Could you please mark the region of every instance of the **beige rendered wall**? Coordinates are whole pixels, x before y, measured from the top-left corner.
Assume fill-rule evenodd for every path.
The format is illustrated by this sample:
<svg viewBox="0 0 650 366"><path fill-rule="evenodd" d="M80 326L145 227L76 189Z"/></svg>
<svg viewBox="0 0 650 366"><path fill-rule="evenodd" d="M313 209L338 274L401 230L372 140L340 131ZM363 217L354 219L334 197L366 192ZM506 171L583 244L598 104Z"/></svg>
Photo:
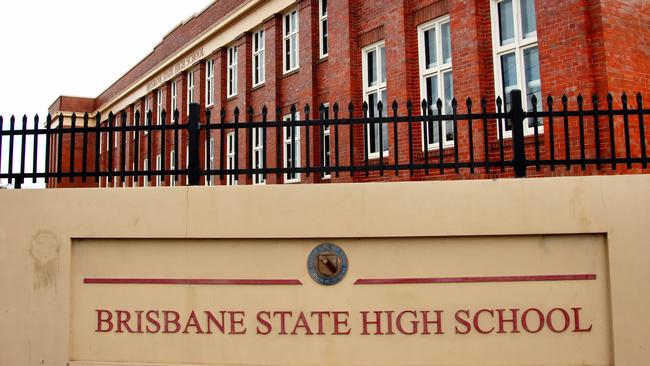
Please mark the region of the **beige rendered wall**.
<svg viewBox="0 0 650 366"><path fill-rule="evenodd" d="M480 365L640 365L650 358L649 296L650 254L646 225L650 218L650 176L621 176L415 183L106 189L0 191L0 365L65 365L170 364L334 364L379 365L383 364ZM93 313L97 308L135 310L154 307L179 310L244 310L252 321L258 310L349 310L352 335L315 338L254 335L255 323L249 323L250 332L240 337L95 333ZM485 335L472 333L463 338L454 332L453 313L459 309L520 308L578 307L583 307L581 325L594 327L591 332ZM366 310L444 310L451 322L442 335L361 336L359 311ZM301 287L224 287L100 285L84 286L83 277L246 277L297 278ZM593 281L385 286L356 286L353 282L361 278L404 277L442 277L561 274L594 274ZM347 252L351 266L342 283L329 288L313 283L306 272L306 257L311 249L323 241L335 242Z"/></svg>

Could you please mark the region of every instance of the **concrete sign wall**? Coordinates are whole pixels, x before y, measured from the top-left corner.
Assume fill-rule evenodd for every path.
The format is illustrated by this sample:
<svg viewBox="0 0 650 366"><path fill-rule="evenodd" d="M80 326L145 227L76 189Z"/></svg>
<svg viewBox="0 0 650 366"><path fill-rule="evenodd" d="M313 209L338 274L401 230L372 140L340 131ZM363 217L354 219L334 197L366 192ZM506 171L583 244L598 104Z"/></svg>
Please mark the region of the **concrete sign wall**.
<svg viewBox="0 0 650 366"><path fill-rule="evenodd" d="M10 191L0 194L4 209L0 216L0 325L0 364L45 365L325 365L638 365L650 357L647 348L650 297L645 291L650 275L650 252L643 224L650 219L649 176L627 176L487 181L376 184L97 190Z"/></svg>

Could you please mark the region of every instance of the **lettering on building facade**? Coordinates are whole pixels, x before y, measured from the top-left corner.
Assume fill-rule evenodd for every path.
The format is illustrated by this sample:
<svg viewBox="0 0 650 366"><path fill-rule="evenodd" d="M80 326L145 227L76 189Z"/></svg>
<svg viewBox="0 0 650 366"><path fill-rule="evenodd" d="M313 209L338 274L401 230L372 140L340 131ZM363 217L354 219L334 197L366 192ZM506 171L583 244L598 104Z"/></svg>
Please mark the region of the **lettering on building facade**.
<svg viewBox="0 0 650 366"><path fill-rule="evenodd" d="M147 93L155 89L165 82L169 80L183 71L189 67L193 65L202 59L204 55L204 49L205 48L201 47L184 58L172 66L167 69L162 73L157 76L149 82L148 82L146 87Z"/></svg>

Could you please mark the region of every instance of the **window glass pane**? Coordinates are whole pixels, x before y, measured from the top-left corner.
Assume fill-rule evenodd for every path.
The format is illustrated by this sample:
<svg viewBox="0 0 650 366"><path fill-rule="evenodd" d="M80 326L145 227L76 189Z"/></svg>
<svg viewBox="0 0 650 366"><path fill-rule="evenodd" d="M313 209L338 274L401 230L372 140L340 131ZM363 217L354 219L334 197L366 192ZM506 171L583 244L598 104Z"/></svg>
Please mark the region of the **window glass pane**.
<svg viewBox="0 0 650 366"><path fill-rule="evenodd" d="M298 53L297 48L297 35L293 35L291 38L291 67L292 69L296 67L297 67L298 63L297 58Z"/></svg>
<svg viewBox="0 0 650 366"><path fill-rule="evenodd" d="M505 103L503 111L509 111L510 107L510 91L511 91L517 88L517 81L516 60L515 53L510 53L501 56L502 82L503 80L503 94ZM508 121L504 129L508 131L512 129L509 121Z"/></svg>
<svg viewBox="0 0 650 366"><path fill-rule="evenodd" d="M323 47L322 51L323 55L328 53L328 22L326 18L322 23L323 30L322 31L322 38L323 36L322 43Z"/></svg>
<svg viewBox="0 0 650 366"><path fill-rule="evenodd" d="M425 54L425 65L427 69L434 68L437 64L437 51L436 42L435 27L424 32Z"/></svg>
<svg viewBox="0 0 650 366"><path fill-rule="evenodd" d="M285 71L291 69L291 64L290 66L291 58L291 44L290 39L286 39L285 42Z"/></svg>
<svg viewBox="0 0 650 366"><path fill-rule="evenodd" d="M321 14L322 16L326 16L327 14L327 0L320 0L322 1L321 10Z"/></svg>
<svg viewBox="0 0 650 366"><path fill-rule="evenodd" d="M296 29L297 13L295 10L294 12L292 12L290 17L291 21L291 29L290 27L291 32L295 32Z"/></svg>
<svg viewBox="0 0 650 366"><path fill-rule="evenodd" d="M384 83L386 82L386 55L385 48L383 45L380 49L381 57L381 63L380 67L381 77L381 82Z"/></svg>
<svg viewBox="0 0 650 366"><path fill-rule="evenodd" d="M522 30L523 38L528 38L536 34L536 20L535 7L534 0L521 0L521 10L522 26Z"/></svg>
<svg viewBox="0 0 650 366"><path fill-rule="evenodd" d="M288 16L285 16L285 35L286 35L290 34L291 30L290 29L290 23L291 25L290 19L290 15L286 15Z"/></svg>
<svg viewBox="0 0 650 366"><path fill-rule="evenodd" d="M425 79L426 89L426 98L429 104L429 107L432 113L433 114L437 114L437 109L436 104L439 97L438 88L438 78L436 74L432 76Z"/></svg>
<svg viewBox="0 0 650 366"><path fill-rule="evenodd" d="M514 42L514 26L513 7L512 0L504 0L498 4L499 20L499 24L501 46Z"/></svg>
<svg viewBox="0 0 650 366"><path fill-rule="evenodd" d="M384 152L388 152L388 125L384 123L381 130L382 132L382 145ZM387 115L387 90L385 89L381 91L381 100L383 105L382 110L382 116L386 117Z"/></svg>
<svg viewBox="0 0 650 366"><path fill-rule="evenodd" d="M374 86L377 84L376 65L376 51L371 51L367 53L367 78L368 78L367 82L367 86Z"/></svg>
<svg viewBox="0 0 650 366"><path fill-rule="evenodd" d="M446 64L451 63L452 60L451 47L450 24L451 23L447 22L441 25L442 43L443 59L443 63Z"/></svg>
<svg viewBox="0 0 650 366"><path fill-rule="evenodd" d="M453 113L452 102L454 92L453 89L453 79L452 72L447 72L443 74L444 91L445 109L445 113L449 114ZM453 121L445 121L445 137L446 141L453 141L454 138Z"/></svg>
<svg viewBox="0 0 650 366"><path fill-rule="evenodd" d="M539 62L538 51L537 47L535 47L524 50L524 60L526 84L525 97L530 108L529 108L532 112L533 107L531 99L534 94L538 99L537 106L538 110L542 110L542 101L541 86ZM529 127L534 127L534 121L531 117L529 120ZM538 125L542 124L541 119L538 119Z"/></svg>

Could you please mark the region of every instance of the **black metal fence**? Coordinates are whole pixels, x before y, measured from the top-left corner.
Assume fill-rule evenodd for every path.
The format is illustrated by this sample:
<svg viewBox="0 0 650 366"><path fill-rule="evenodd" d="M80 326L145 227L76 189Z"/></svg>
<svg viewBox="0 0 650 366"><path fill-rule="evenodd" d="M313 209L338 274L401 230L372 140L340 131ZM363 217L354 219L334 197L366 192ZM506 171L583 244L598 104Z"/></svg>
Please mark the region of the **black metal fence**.
<svg viewBox="0 0 650 366"><path fill-rule="evenodd" d="M304 107L304 120L297 119L297 108L292 106L289 120L282 119L282 110L278 108L273 120L265 106L257 122L251 107L243 115L235 108L231 119L223 109L216 122L212 122L211 110L201 113L198 103L190 105L188 118L182 122L177 110L168 124L165 112L160 113L160 123L153 124L150 110L143 119L137 112L129 125L126 113L109 114L105 122L100 115L72 116L69 126L65 126L63 115L53 122L49 115L42 127L38 115L29 126L26 115L19 124L13 116L7 122L0 115L0 177L19 188L26 180L43 178L47 181L99 182L102 177L125 182L127 177L145 179L151 183L155 177L169 178L177 182L186 176L189 185L199 185L203 176L207 180L227 178L275 175L279 183L288 175L304 174L361 177L396 175L479 177L511 173L515 177L577 168L590 174L615 173L622 169L647 169L647 152L644 119L650 111L643 108L642 95L636 94L636 107L630 108L625 93L621 97L620 108L614 108L614 98L608 94L604 109L594 95L588 109L579 95L574 108L569 108L569 99L563 96L559 104L550 97L543 103L534 96L526 103L532 107L524 111L521 91L510 92L507 104L498 97L491 112L484 98L477 107L467 98L462 113L455 99L446 107L441 100L431 106L425 101L416 106L408 102L405 115L398 115L398 105L395 101L387 108L379 102L376 109L364 103L362 113L356 113L351 102L344 110L336 103L331 111L320 105L318 119L310 119L310 105ZM209 149L207 136L216 136L216 166L201 167L201 152ZM244 134L248 151L253 145L254 129L261 149L255 163L252 151L245 152L240 149L240 134ZM226 162L226 130L234 133L235 157L230 165ZM162 161L159 169L141 168L139 163L145 155L150 161L154 153L159 153ZM179 164L180 147L186 141L188 148L187 164ZM296 165L297 145L305 152L304 161ZM100 151L102 136L107 136L108 151ZM166 148L175 151L172 162L166 162ZM304 138L297 144L296 128L303 128ZM245 163L241 163L238 154L245 154ZM127 138L130 133L136 135L131 143ZM129 169L128 160L138 162ZM127 144L132 154L127 157ZM117 135L120 142L114 146Z"/></svg>

